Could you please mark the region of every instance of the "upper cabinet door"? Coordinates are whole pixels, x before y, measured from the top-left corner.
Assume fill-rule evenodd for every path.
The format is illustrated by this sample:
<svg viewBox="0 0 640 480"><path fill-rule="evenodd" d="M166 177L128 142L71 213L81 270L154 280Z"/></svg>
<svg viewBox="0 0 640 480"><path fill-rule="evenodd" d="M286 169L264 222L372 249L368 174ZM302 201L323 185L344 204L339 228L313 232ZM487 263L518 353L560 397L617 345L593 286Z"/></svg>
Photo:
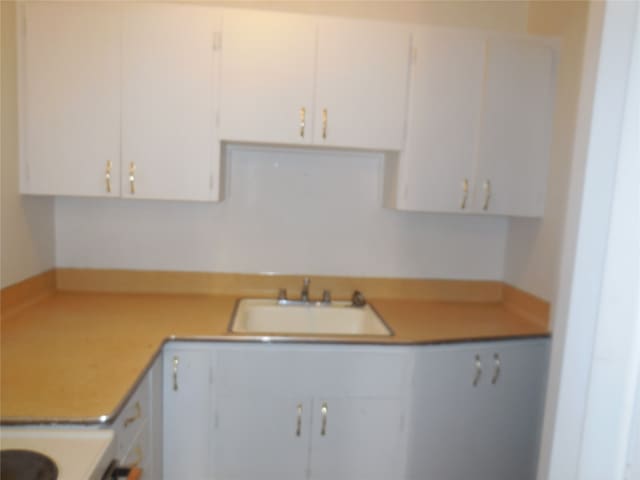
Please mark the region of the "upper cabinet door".
<svg viewBox="0 0 640 480"><path fill-rule="evenodd" d="M316 145L398 151L403 148L405 132L408 78L410 63L411 37L409 28L392 24L336 19L324 19L319 22L318 37L314 140Z"/></svg>
<svg viewBox="0 0 640 480"><path fill-rule="evenodd" d="M489 40L486 73L485 93L477 170L475 208L488 213L521 216L543 216L553 113L554 71L553 51L550 47L529 41L512 39L500 40Z"/></svg>
<svg viewBox="0 0 640 480"><path fill-rule="evenodd" d="M111 4L50 2L50 3L24 3L20 22L20 86L21 193L96 196L119 196L120 124L120 51L121 7Z"/></svg>
<svg viewBox="0 0 640 480"><path fill-rule="evenodd" d="M219 193L219 167L220 147L215 124L219 66L217 44L220 35L221 17L218 10L204 6L163 4L147 5L126 6L123 27L123 59L122 166L123 196L135 198L185 200L217 200Z"/></svg>
<svg viewBox="0 0 640 480"><path fill-rule="evenodd" d="M464 212L471 207L471 195L476 142L478 137L485 51L483 38L478 35L435 29L424 29L414 35L414 55L409 100L409 116L406 145L401 154L399 173L399 185L396 202L396 208L419 211Z"/></svg>
<svg viewBox="0 0 640 480"><path fill-rule="evenodd" d="M224 10L223 61L221 80L222 92L220 111L221 138L225 140L269 143L304 144L311 142L312 132L312 108L315 67L316 27L312 17L268 12Z"/></svg>

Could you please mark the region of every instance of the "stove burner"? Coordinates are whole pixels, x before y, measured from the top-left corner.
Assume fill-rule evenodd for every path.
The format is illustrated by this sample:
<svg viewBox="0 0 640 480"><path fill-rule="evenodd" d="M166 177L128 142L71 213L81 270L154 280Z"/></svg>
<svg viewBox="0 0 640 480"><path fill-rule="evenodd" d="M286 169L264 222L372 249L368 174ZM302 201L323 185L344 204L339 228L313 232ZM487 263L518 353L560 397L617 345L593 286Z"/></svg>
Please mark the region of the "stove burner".
<svg viewBox="0 0 640 480"><path fill-rule="evenodd" d="M54 462L48 457L38 452L27 450L17 450L0 450L0 480L56 480L58 476L58 469Z"/></svg>

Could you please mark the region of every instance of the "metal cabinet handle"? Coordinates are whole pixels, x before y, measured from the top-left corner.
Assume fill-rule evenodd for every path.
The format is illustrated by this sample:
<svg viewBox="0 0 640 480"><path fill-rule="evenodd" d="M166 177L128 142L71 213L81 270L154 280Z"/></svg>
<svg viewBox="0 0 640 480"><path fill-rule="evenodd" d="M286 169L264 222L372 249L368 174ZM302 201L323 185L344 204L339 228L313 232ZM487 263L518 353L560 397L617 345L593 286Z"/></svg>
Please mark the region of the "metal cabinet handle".
<svg viewBox="0 0 640 480"><path fill-rule="evenodd" d="M124 423L124 427L126 428L131 424L141 417L142 413L141 408L139 401L136 401L136 402L134 406L135 410L135 414L132 416L125 419Z"/></svg>
<svg viewBox="0 0 640 480"><path fill-rule="evenodd" d="M500 376L501 370L501 362L500 357L498 353L494 353L494 357L495 367L494 372L491 383L494 385L496 384Z"/></svg>
<svg viewBox="0 0 640 480"><path fill-rule="evenodd" d="M483 207L483 210L487 211L488 210L491 197L492 193L491 184L490 180L486 180L483 187L485 192L485 199Z"/></svg>
<svg viewBox="0 0 640 480"><path fill-rule="evenodd" d="M112 165L113 167L112 161L108 160L106 163L105 179L106 185L106 191L107 193L111 193L111 175Z"/></svg>
<svg viewBox="0 0 640 480"><path fill-rule="evenodd" d="M326 108L322 110L322 138L325 139L327 138L327 132L328 116L328 112Z"/></svg>
<svg viewBox="0 0 640 480"><path fill-rule="evenodd" d="M129 168L129 176L130 188L130 192L132 195L135 194L135 175L136 167L134 162L131 162Z"/></svg>
<svg viewBox="0 0 640 480"><path fill-rule="evenodd" d="M325 436L326 434L327 418L328 407L327 402L323 402L321 408L321 436Z"/></svg>
<svg viewBox="0 0 640 480"><path fill-rule="evenodd" d="M475 363L476 371L475 376L473 381L473 385L475 388L478 384L482 375L482 365L479 354L478 356L477 354L475 357Z"/></svg>
<svg viewBox="0 0 640 480"><path fill-rule="evenodd" d="M173 360L173 389L174 391L178 391L178 373L179 357L174 355Z"/></svg>
<svg viewBox="0 0 640 480"><path fill-rule="evenodd" d="M301 109L300 107L300 137L304 139L305 133L305 128L306 110L303 106Z"/></svg>
<svg viewBox="0 0 640 480"><path fill-rule="evenodd" d="M303 408L302 404L298 404L297 407L297 411L296 432L296 437L300 437L301 433L302 423L302 416Z"/></svg>
<svg viewBox="0 0 640 480"><path fill-rule="evenodd" d="M460 207L463 211L466 207L466 205L468 197L469 187L469 183L467 178L465 178L462 183L463 195Z"/></svg>

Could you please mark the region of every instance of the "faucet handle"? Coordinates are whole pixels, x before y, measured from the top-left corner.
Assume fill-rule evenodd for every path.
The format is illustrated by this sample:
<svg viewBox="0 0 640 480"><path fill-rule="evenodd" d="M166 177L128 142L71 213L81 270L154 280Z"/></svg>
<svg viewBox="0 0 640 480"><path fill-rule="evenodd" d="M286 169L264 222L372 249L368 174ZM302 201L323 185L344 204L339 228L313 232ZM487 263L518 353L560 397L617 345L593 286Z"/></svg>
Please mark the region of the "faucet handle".
<svg viewBox="0 0 640 480"><path fill-rule="evenodd" d="M353 292L352 299L352 306L357 307L362 307L366 305L366 300L364 296L360 291L357 290Z"/></svg>
<svg viewBox="0 0 640 480"><path fill-rule="evenodd" d="M326 289L324 291L323 289L322 302L324 304L330 304L332 300L331 299L331 294L330 290Z"/></svg>
<svg viewBox="0 0 640 480"><path fill-rule="evenodd" d="M311 281L309 277L304 277L303 282L303 286L306 288L308 288L310 284Z"/></svg>

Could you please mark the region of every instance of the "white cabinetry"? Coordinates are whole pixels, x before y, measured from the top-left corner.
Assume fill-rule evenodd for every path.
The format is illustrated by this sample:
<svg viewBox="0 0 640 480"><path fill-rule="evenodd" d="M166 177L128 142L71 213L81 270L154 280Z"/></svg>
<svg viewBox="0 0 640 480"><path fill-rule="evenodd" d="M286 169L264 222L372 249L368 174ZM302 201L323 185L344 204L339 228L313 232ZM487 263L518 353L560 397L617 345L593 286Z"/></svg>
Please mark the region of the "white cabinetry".
<svg viewBox="0 0 640 480"><path fill-rule="evenodd" d="M217 200L219 195L220 148L215 121L219 76L219 54L213 41L220 31L221 16L218 10L204 6L160 4L156 5L127 5L124 9L122 36L123 49L122 104L122 196L149 199L198 200Z"/></svg>
<svg viewBox="0 0 640 480"><path fill-rule="evenodd" d="M389 23L320 18L311 16L232 10L225 10L223 31L222 98L220 112L221 136L224 140L290 144L307 144L380 150L401 150L404 140L410 49L410 28Z"/></svg>
<svg viewBox="0 0 640 480"><path fill-rule="evenodd" d="M164 452L163 456L164 480L197 479L210 479L209 452L210 446L211 390L210 386L211 372L211 349L197 345L176 345L165 346L163 365L164 380L163 385L164 410L163 414Z"/></svg>
<svg viewBox="0 0 640 480"><path fill-rule="evenodd" d="M150 480L162 478L162 364L161 357L158 357L148 372L142 380L114 422L113 427L115 434L115 452L116 458L121 465L129 467L139 467L142 471L142 478Z"/></svg>
<svg viewBox="0 0 640 480"><path fill-rule="evenodd" d="M223 39L223 57L221 81L222 93L220 107L220 134L225 140L282 144L310 143L313 132L311 128L315 66L316 25L310 16L228 9L224 11Z"/></svg>
<svg viewBox="0 0 640 480"><path fill-rule="evenodd" d="M390 23L355 21L340 19L321 19L318 28L317 65L314 127L314 144L338 147L351 147L378 150L401 150L404 143L411 44L411 28Z"/></svg>
<svg viewBox="0 0 640 480"><path fill-rule="evenodd" d="M248 480L257 478L347 480L363 478L377 480L398 479L505 480L534 478L539 442L547 371L548 339L533 339L418 347L350 345L171 344L164 351L165 440L164 479L213 478Z"/></svg>
<svg viewBox="0 0 640 480"><path fill-rule="evenodd" d="M555 74L552 47L544 40L489 36L485 34L430 28L415 31L415 49L410 92L408 130L405 148L391 164L386 180L386 204L402 210L441 212L482 213L519 216L543 216L549 160Z"/></svg>
<svg viewBox="0 0 640 480"><path fill-rule="evenodd" d="M121 62L120 33L121 7L115 4L32 2L18 6L23 15L18 17L19 35L19 63L21 193L98 196L119 196ZM110 161L112 166L112 186L110 194L105 187L105 172Z"/></svg>
<svg viewBox="0 0 640 480"><path fill-rule="evenodd" d="M198 5L55 3L28 3L20 8L20 77L21 189L22 193L190 200L217 200L219 195L219 146L215 122L217 96L219 52L215 51L215 35L220 33L220 17L217 10Z"/></svg>
<svg viewBox="0 0 640 480"><path fill-rule="evenodd" d="M431 478L492 480L535 479L546 382L548 351L548 340L517 341L426 347L418 349L415 365L413 403L407 472L407 479Z"/></svg>

